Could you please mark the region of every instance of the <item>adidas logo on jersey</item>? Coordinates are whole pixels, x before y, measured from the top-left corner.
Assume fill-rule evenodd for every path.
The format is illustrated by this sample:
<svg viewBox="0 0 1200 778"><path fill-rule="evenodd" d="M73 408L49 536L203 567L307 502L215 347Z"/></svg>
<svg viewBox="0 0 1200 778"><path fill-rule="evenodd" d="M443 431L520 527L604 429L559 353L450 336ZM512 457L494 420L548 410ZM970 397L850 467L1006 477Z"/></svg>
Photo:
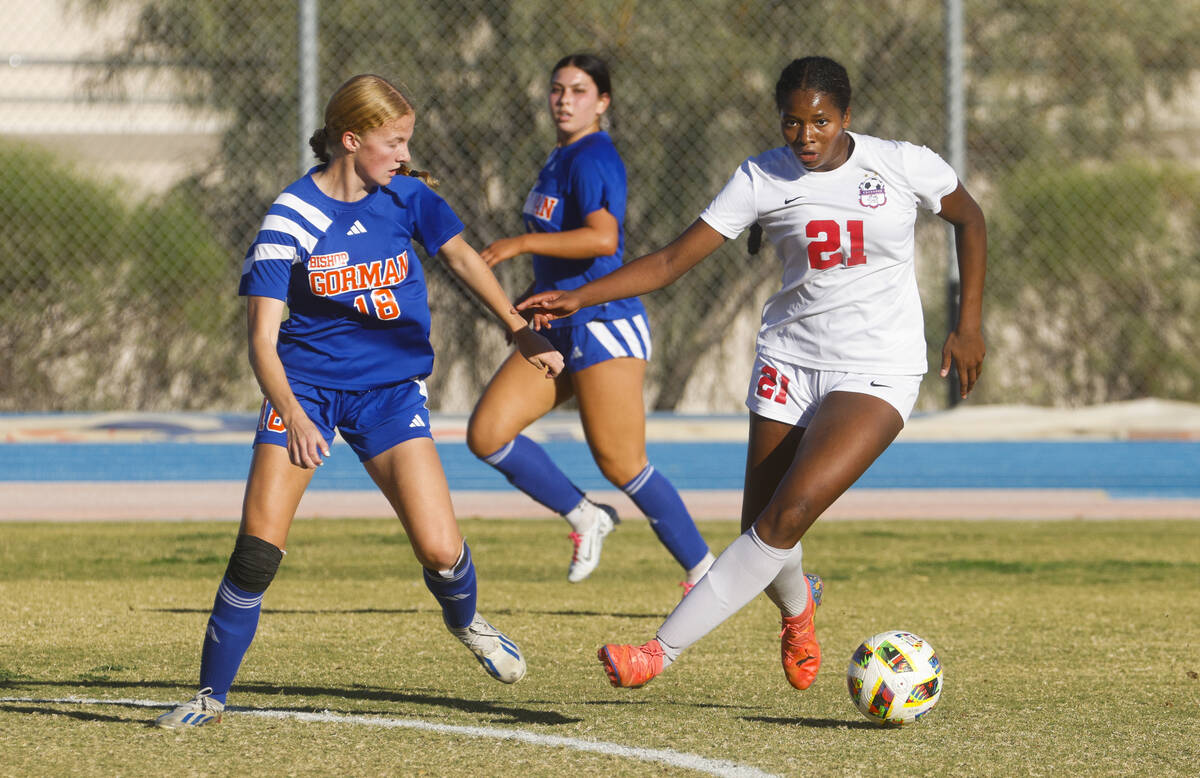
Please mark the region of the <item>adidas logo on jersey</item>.
<svg viewBox="0 0 1200 778"><path fill-rule="evenodd" d="M574 346L571 356L574 359L579 359L583 358L583 353L579 347L580 346Z"/></svg>
<svg viewBox="0 0 1200 778"><path fill-rule="evenodd" d="M367 231L359 220L355 220L353 224L347 232L346 235L352 235L365 234Z"/></svg>
<svg viewBox="0 0 1200 778"><path fill-rule="evenodd" d="M422 419L419 414L414 416L409 426L411 428L421 427L425 427L426 425Z"/></svg>

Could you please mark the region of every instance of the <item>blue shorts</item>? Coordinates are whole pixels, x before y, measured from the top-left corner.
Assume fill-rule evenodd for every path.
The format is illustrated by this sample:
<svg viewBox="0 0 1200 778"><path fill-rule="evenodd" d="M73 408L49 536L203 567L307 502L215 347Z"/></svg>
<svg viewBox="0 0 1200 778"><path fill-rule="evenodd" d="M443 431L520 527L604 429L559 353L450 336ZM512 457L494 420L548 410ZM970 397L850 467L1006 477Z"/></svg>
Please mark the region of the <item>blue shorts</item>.
<svg viewBox="0 0 1200 778"><path fill-rule="evenodd" d="M577 372L598 363L616 358L631 357L648 361L651 355L651 336L646 318L640 313L631 317L611 320L592 320L583 324L564 327L552 327L540 331L558 351L564 355L565 370Z"/></svg>
<svg viewBox="0 0 1200 778"><path fill-rule="evenodd" d="M342 390L319 387L296 381L289 381L292 390L303 409L328 443L333 441L335 428L356 453L361 461L366 461L400 443L418 437L431 437L427 390L422 380L413 380L369 390ZM253 444L267 443L287 447L286 428L269 401L264 399Z"/></svg>

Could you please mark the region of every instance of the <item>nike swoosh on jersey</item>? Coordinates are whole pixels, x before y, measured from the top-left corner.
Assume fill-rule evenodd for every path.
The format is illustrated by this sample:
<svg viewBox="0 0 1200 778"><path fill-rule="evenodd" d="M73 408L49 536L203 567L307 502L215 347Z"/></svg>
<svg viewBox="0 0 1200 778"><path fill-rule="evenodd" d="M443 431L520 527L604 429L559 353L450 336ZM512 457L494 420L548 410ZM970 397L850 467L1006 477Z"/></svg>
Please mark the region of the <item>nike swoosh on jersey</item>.
<svg viewBox="0 0 1200 778"><path fill-rule="evenodd" d="M784 204L787 205L792 203L798 200L804 199L804 196L798 196L790 198L784 200Z"/></svg>

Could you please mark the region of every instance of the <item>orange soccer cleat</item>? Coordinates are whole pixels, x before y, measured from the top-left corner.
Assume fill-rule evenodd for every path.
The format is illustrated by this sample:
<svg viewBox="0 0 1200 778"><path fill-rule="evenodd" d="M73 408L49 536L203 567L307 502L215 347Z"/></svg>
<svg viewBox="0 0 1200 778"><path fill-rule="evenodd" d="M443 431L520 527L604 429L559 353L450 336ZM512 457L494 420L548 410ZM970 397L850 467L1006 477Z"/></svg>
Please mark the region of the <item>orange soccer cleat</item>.
<svg viewBox="0 0 1200 778"><path fill-rule="evenodd" d="M607 644L600 648L597 655L605 669L610 682L614 687L636 688L645 685L663 670L663 649L655 638L645 644L640 646L613 644Z"/></svg>
<svg viewBox="0 0 1200 778"><path fill-rule="evenodd" d="M794 688L801 690L809 688L815 679L821 662L820 647L815 635L814 618L817 603L811 587L807 604L802 614L791 617L782 617L781 644L781 659L784 671L788 681ZM810 577L810 587L814 584Z"/></svg>

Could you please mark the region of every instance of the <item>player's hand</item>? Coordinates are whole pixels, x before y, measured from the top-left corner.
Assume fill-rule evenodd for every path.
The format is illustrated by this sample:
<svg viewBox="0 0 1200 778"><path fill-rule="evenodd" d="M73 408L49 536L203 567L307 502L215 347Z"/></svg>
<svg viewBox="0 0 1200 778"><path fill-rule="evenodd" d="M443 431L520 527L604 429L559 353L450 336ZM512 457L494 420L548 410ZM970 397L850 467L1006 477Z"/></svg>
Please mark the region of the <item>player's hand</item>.
<svg viewBox="0 0 1200 778"><path fill-rule="evenodd" d="M508 313L514 313L524 319L524 321L532 323L533 321L533 311L517 311L515 306L510 308ZM504 329L504 342L511 346L512 344L512 330ZM541 329L540 327L534 329Z"/></svg>
<svg viewBox="0 0 1200 778"><path fill-rule="evenodd" d="M562 372L564 365L563 355L555 349L543 336L529 328L525 327L513 333L514 340L523 357L531 364L540 370L544 370L547 378L551 379L556 377Z"/></svg>
<svg viewBox="0 0 1200 778"><path fill-rule="evenodd" d="M494 267L502 262L522 253L521 237L501 238L490 244L479 253L489 268Z"/></svg>
<svg viewBox="0 0 1200 778"><path fill-rule="evenodd" d="M966 332L952 331L948 336L942 350L942 361L940 376L944 378L949 375L952 365L957 368L961 398L966 399L982 372L982 365L986 351L981 331L977 330Z"/></svg>
<svg viewBox="0 0 1200 778"><path fill-rule="evenodd" d="M519 312L528 311L533 312L533 329L540 329L544 326L548 328L551 320L568 316L579 310L581 306L577 295L574 291L556 290L550 290L532 295L516 306Z"/></svg>
<svg viewBox="0 0 1200 778"><path fill-rule="evenodd" d="M323 458L330 456L329 445L315 425L307 416L302 413L296 417L285 421L287 432L287 447L290 461L293 465L307 469L313 469L323 464Z"/></svg>

